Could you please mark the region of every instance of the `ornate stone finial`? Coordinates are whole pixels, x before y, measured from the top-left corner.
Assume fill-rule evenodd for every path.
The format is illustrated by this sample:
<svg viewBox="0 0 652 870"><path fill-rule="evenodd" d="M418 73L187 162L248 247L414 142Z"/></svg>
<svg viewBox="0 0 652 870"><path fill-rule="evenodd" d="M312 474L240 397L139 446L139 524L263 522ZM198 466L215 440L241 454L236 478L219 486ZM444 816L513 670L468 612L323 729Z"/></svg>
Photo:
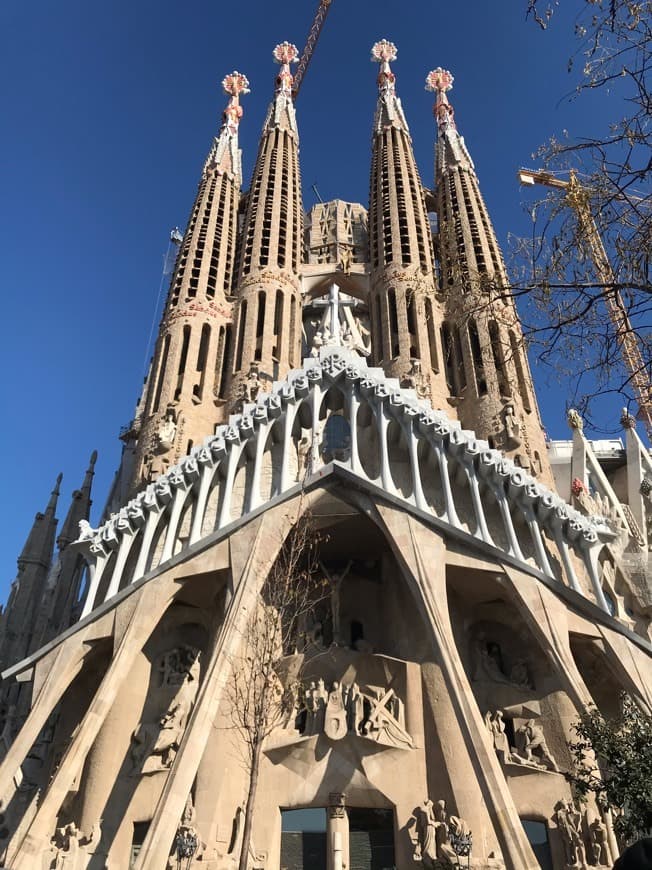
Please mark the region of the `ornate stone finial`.
<svg viewBox="0 0 652 870"><path fill-rule="evenodd" d="M454 111L447 98L447 92L453 88L454 78L450 72L439 67L427 73L425 86L426 90L436 93L436 101L432 111L440 129L450 126L454 127Z"/></svg>
<svg viewBox="0 0 652 870"><path fill-rule="evenodd" d="M231 97L230 101L223 113L224 123L232 135L236 133L243 111L239 101L241 94L246 94L250 93L249 86L249 82L246 76L234 70L232 73L226 75L222 82L222 87L225 93Z"/></svg>
<svg viewBox="0 0 652 870"><path fill-rule="evenodd" d="M567 421L570 428L576 430L583 431L583 419L579 413L576 409L570 408L567 413Z"/></svg>
<svg viewBox="0 0 652 870"><path fill-rule="evenodd" d="M380 94L389 94L394 92L395 84L395 76L391 70L389 63L397 59L397 49L395 44L385 39L381 39L372 46L371 53L371 60L380 64L380 69L377 81Z"/></svg>
<svg viewBox="0 0 652 870"><path fill-rule="evenodd" d="M93 450L90 457L89 464L89 469L93 469L97 461L98 455L98 454L97 450Z"/></svg>
<svg viewBox="0 0 652 870"><path fill-rule="evenodd" d="M277 91L291 97L293 83L294 79L290 71L290 64L298 62L298 57L299 53L297 47L293 44L285 41L276 46L273 51L273 56L276 62L281 65L281 70L277 78Z"/></svg>
<svg viewBox="0 0 652 870"><path fill-rule="evenodd" d="M623 428L632 430L636 428L636 420L634 416L630 414L627 408L623 408L621 413L620 422Z"/></svg>

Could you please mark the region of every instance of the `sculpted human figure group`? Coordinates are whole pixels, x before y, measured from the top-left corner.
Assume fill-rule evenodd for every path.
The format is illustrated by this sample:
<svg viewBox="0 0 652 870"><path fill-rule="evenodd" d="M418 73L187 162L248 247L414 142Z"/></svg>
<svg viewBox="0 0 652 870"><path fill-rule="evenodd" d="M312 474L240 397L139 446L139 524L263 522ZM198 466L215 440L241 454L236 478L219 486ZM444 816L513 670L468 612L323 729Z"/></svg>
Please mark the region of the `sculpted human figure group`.
<svg viewBox="0 0 652 870"><path fill-rule="evenodd" d="M427 798L414 812L415 823L413 828L414 860L421 861L425 870L435 870L442 865L458 867L458 856L469 855L472 845L472 834L465 820L456 816L447 814L445 800L440 800L435 803Z"/></svg>

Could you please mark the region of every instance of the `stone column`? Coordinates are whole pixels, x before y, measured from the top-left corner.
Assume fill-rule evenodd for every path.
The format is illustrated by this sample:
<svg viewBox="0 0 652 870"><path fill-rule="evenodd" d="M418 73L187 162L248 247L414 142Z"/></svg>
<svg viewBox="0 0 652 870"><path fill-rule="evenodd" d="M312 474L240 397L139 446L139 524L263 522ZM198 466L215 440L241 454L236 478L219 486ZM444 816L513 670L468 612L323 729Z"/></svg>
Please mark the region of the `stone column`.
<svg viewBox="0 0 652 870"><path fill-rule="evenodd" d="M245 623L255 604L255 598L283 542L286 532L293 521L288 517L288 504L281 504L277 511L270 510L234 534L229 541L234 594L230 602L220 629L181 744L157 805L145 840L135 866L135 870L158 870L165 865L173 838L222 700L224 688L230 676L233 658L242 640Z"/></svg>
<svg viewBox="0 0 652 870"><path fill-rule="evenodd" d="M327 870L344 870L349 867L349 829L348 818L345 807L345 795L341 793L330 793L329 798L327 829Z"/></svg>
<svg viewBox="0 0 652 870"><path fill-rule="evenodd" d="M539 870L539 866L520 822L516 808L496 755L487 738L487 732L455 644L447 606L445 565L446 561L445 542L416 520L403 512L378 503L375 507L377 520L384 530L406 578L422 610L431 634L440 677L438 701L443 705L441 715L437 714L437 728L448 759L447 773L457 805L446 809L465 818L475 833L474 856L481 861L487 859L490 852L499 848L508 867L524 870Z"/></svg>

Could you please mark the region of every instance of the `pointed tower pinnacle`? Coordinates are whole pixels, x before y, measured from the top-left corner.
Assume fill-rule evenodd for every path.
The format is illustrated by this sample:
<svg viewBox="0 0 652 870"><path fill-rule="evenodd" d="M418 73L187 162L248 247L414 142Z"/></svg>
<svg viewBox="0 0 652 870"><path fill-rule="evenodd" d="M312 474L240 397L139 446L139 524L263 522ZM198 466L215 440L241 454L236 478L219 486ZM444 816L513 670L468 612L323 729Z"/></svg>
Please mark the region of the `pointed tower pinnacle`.
<svg viewBox="0 0 652 870"><path fill-rule="evenodd" d="M275 93L264 124L249 194L241 241L238 285L237 336L231 371L230 409L240 411L243 401L252 401L260 388L268 388L300 362L301 320L301 302L300 273L303 243L303 212L296 117L292 97L293 77L289 66L298 60L298 50L292 43L284 42L275 47L272 55L281 68L275 80Z"/></svg>
<svg viewBox="0 0 652 870"><path fill-rule="evenodd" d="M85 474L84 480L80 489L73 491L71 504L57 539L57 545L60 551L64 549L79 536L79 520L88 519L92 502L90 497L95 465L97 460L97 451L93 451L89 461L89 466Z"/></svg>
<svg viewBox="0 0 652 870"><path fill-rule="evenodd" d="M33 648L33 633L42 599L53 553L57 522L55 514L63 475L59 474L44 513L37 513L34 522L18 560L18 572L12 584L9 598L2 617L2 631L0 639L0 666L4 668L26 656Z"/></svg>
<svg viewBox="0 0 652 870"><path fill-rule="evenodd" d="M242 73L234 71L223 78L222 88L229 97L219 134L214 140L204 165L197 194L178 255L143 400L130 491L134 491L165 471L226 419L226 362L231 356L232 301L241 182L241 157L238 142L238 129L243 113L239 98L249 92L249 82Z"/></svg>
<svg viewBox="0 0 652 870"><path fill-rule="evenodd" d="M447 407L448 392L443 368L439 332L442 316L436 294L436 283L431 233L425 202L425 196L414 157L408 125L396 92L396 78L389 64L397 57L396 45L384 39L374 44L370 58L380 65L378 77L378 97L374 121L370 191L369 236L371 266L370 309L374 363L382 366L388 375L399 378L403 387L413 387L421 398L430 398L436 407Z"/></svg>
<svg viewBox="0 0 652 870"><path fill-rule="evenodd" d="M95 465L97 460L97 451L93 451L80 489L73 491L71 503L57 539L58 553L48 574L34 627L33 640L33 648L37 648L62 631L69 627L73 620L73 613L79 594L84 565L83 556L68 545L79 537L79 524L81 520L89 520L91 504L91 491Z"/></svg>
<svg viewBox="0 0 652 870"><path fill-rule="evenodd" d="M512 457L517 463L550 485L552 480L545 441L515 303L508 291L508 277L492 224L480 190L473 162L455 123L453 107L447 98L454 82L451 73L438 66L426 76L426 89L435 93L434 115L437 125L437 141L435 151L436 200L441 291L445 298L446 318L441 330L448 386L456 404L461 424Z"/></svg>

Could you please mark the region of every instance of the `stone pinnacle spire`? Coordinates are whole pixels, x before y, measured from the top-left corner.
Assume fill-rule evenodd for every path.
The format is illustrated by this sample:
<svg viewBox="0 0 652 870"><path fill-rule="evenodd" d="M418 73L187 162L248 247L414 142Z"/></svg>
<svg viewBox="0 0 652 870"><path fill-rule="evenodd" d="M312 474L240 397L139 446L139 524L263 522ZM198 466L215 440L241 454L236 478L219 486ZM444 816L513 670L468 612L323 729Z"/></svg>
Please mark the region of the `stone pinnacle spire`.
<svg viewBox="0 0 652 870"><path fill-rule="evenodd" d="M379 92L374 122L370 190L369 235L371 270L370 307L374 361L404 386L414 388L421 398L430 398L437 407L444 407L448 396L442 364L439 327L442 318L435 292L436 282L431 233L425 202L425 194L416 164L407 122L395 89L396 78L389 65L397 56L396 46L387 40L380 40L372 47L371 60L380 64L378 79Z"/></svg>
<svg viewBox="0 0 652 870"><path fill-rule="evenodd" d="M57 477L44 513L37 513L32 527L18 560L19 568L24 564L28 563L49 566L52 554L54 539L54 534L57 522L55 515L63 476L61 472Z"/></svg>
<svg viewBox="0 0 652 870"><path fill-rule="evenodd" d="M129 471L132 492L164 472L224 421L227 362L231 355L232 305L241 185L241 160L238 142L238 127L243 114L239 99L249 91L249 82L242 73L235 71L225 76L221 86L230 99L224 112L221 130L213 143L203 167L198 190L178 254L143 400L133 469Z"/></svg>
<svg viewBox="0 0 652 870"><path fill-rule="evenodd" d="M550 483L552 479L543 432L519 321L513 298L508 292L508 276L488 211L481 193L473 162L455 123L454 112L447 95L453 84L453 75L439 66L426 76L426 89L435 93L434 115L437 125L435 173L435 196L438 221L438 245L441 292L445 299L445 320L442 325L442 343L448 386L463 426L473 430L493 447L508 453L518 464Z"/></svg>
<svg viewBox="0 0 652 870"><path fill-rule="evenodd" d="M18 569L0 625L0 666L4 668L22 658L34 648L34 632L38 614L42 604L47 577L53 554L57 522L55 514L63 475L59 473L44 513L37 513L32 527L20 555L17 560Z"/></svg>
<svg viewBox="0 0 652 870"><path fill-rule="evenodd" d="M453 86L454 78L448 70L438 67L427 74L425 88L429 91L434 92L437 97L432 111L438 127L438 138L436 150L436 171L438 175L450 165L459 165L471 170L474 169L473 162L465 145L464 140L457 130L454 117L454 108L450 103L447 95Z"/></svg>
<svg viewBox="0 0 652 870"><path fill-rule="evenodd" d="M241 162L241 154L238 142L238 134L239 124L243 114L243 109L240 103L240 96L250 93L248 80L244 74L234 71L223 78L222 87L225 93L230 96L230 100L223 113L223 121L220 133L215 140L207 159L206 168L213 169L219 174L228 173L240 179L242 175Z"/></svg>
<svg viewBox="0 0 652 870"><path fill-rule="evenodd" d="M400 99L396 95L396 77L390 67L390 63L397 59L397 49L393 42L383 39L374 44L371 51L371 59L380 65L377 81L379 93L374 124L374 128L377 133L391 125L404 130L409 135L409 129L405 116L403 112Z"/></svg>
<svg viewBox="0 0 652 870"><path fill-rule="evenodd" d="M269 108L264 130L275 128L292 130L293 134L298 135L295 110L292 97L293 77L290 66L298 62L299 52L295 44L284 41L276 46L273 51L274 60L279 64L281 68L276 78L275 91L275 97Z"/></svg>
<svg viewBox="0 0 652 870"><path fill-rule="evenodd" d="M235 341L231 370L230 403L231 410L238 410L244 401L252 401L261 387L268 387L300 362L301 320L301 299L300 276L303 240L303 210L299 161L298 132L292 96L293 78L289 67L298 57L297 47L284 41L274 48L273 57L281 67L275 81L275 92L263 129L249 192L245 219L241 235Z"/></svg>
<svg viewBox="0 0 652 870"><path fill-rule="evenodd" d="M61 551L79 536L79 520L88 519L91 505L91 491L95 465L97 460L97 451L93 451L91 455L81 488L73 492L71 504L57 539L57 545Z"/></svg>

